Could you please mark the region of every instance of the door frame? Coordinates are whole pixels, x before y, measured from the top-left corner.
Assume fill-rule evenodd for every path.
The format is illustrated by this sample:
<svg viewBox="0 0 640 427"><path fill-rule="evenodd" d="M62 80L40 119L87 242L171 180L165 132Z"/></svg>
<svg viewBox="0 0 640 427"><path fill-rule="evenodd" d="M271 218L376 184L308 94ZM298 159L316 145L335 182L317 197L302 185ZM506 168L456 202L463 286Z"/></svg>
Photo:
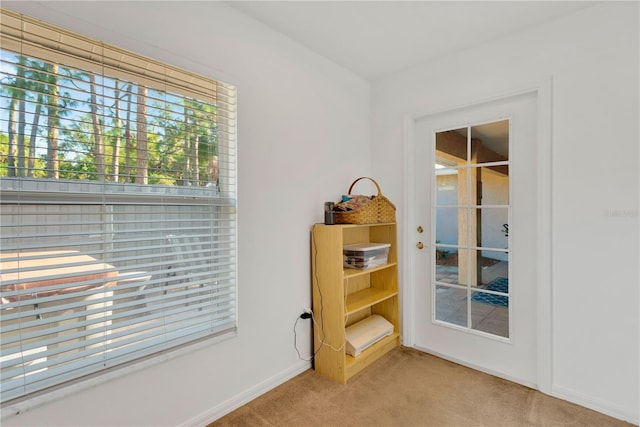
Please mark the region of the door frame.
<svg viewBox="0 0 640 427"><path fill-rule="evenodd" d="M415 346L415 334L413 326L415 316L413 305L415 293L415 281L413 263L417 256L412 230L418 223L415 217L415 201L412 196L415 192L414 178L415 127L417 121L438 114L454 111L524 94L536 93L538 144L536 151L538 157L537 166L537 226L539 231L536 241L537 271L538 283L536 292L537 304L536 314L537 352L537 389L544 393L551 394L552 382L552 345L553 345L551 252L552 248L552 202L551 197L552 169L552 76L537 81L482 98L470 99L460 104L439 106L404 114L403 133L404 141L404 180L403 184L405 197L402 233L404 255L401 267L404 279L402 304L403 316L402 340L404 345L411 347ZM500 377L499 373L488 371L479 366L469 366L474 368ZM448 358L457 363L466 364L462 361ZM437 354L437 356L447 359L447 355Z"/></svg>

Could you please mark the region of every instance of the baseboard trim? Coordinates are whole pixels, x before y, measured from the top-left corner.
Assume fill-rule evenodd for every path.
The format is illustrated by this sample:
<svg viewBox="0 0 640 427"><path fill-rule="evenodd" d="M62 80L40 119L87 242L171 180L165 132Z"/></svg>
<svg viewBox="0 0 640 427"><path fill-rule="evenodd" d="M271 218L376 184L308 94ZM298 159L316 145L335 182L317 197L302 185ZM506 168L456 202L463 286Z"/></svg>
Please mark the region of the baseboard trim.
<svg viewBox="0 0 640 427"><path fill-rule="evenodd" d="M233 397L206 411L180 424L181 427L198 427L205 426L246 404L265 393L311 368L311 362L301 362L255 385Z"/></svg>
<svg viewBox="0 0 640 427"><path fill-rule="evenodd" d="M555 397L604 414L623 421L629 422L635 425L639 425L640 421L639 414L630 414L623 408L604 400L597 399L568 388L560 386L554 384L552 385L551 396Z"/></svg>

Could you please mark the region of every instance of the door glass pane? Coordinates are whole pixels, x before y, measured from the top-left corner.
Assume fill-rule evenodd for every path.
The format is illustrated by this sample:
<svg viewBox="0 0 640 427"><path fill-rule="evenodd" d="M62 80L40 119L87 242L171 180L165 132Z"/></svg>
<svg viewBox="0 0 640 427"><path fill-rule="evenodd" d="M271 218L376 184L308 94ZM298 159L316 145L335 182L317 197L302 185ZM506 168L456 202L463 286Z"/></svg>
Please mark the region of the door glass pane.
<svg viewBox="0 0 640 427"><path fill-rule="evenodd" d="M454 248L444 247L437 245L436 246L435 254L436 258L435 267L436 265L435 280L439 283L460 284L459 279L459 258L463 259L462 265L464 265L467 257L467 250Z"/></svg>
<svg viewBox="0 0 640 427"><path fill-rule="evenodd" d="M468 128L462 128L436 133L436 163L449 166L453 165L466 163L467 159L467 142Z"/></svg>
<svg viewBox="0 0 640 427"><path fill-rule="evenodd" d="M437 244L452 245L458 245L458 226L459 220L458 216L460 211L458 208L436 208L435 217L436 224L435 243Z"/></svg>
<svg viewBox="0 0 640 427"><path fill-rule="evenodd" d="M504 121L495 122L471 127L471 164L498 162L509 161L509 120L502 120Z"/></svg>
<svg viewBox="0 0 640 427"><path fill-rule="evenodd" d="M480 274L479 275L478 285L483 287L490 286L496 282L500 282L504 285L508 286L509 270L508 253L496 251L483 250L481 251L472 251L479 254L478 260ZM502 287L492 288L488 289L503 292Z"/></svg>
<svg viewBox="0 0 640 427"><path fill-rule="evenodd" d="M509 205L509 165L497 165L490 166L472 168L472 177L476 182L477 194L476 205Z"/></svg>
<svg viewBox="0 0 640 427"><path fill-rule="evenodd" d="M471 301L471 311L472 329L489 333L500 336L505 338L509 338L509 315L508 308L502 304L508 304L508 297L504 296L495 296L485 293L477 292L472 294Z"/></svg>
<svg viewBox="0 0 640 427"><path fill-rule="evenodd" d="M476 220L477 235L476 246L495 249L508 249L508 208L483 208L481 209L474 209L471 211ZM447 235L443 234L443 238Z"/></svg>
<svg viewBox="0 0 640 427"><path fill-rule="evenodd" d="M455 206L459 204L458 197L458 182L459 176L458 169L444 166L436 162L435 171L435 202L436 206Z"/></svg>
<svg viewBox="0 0 640 427"><path fill-rule="evenodd" d="M467 327L467 305L468 301L467 296L467 291L464 289L455 288L442 285L438 285L435 289L435 297L436 305L435 318L438 320L454 324L460 326Z"/></svg>

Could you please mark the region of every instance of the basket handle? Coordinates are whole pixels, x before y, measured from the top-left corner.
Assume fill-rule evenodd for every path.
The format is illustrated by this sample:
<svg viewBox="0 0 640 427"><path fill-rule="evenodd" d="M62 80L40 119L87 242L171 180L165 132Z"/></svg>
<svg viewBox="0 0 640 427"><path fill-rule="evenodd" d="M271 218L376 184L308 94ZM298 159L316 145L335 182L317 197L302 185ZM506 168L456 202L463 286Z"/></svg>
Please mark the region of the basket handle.
<svg viewBox="0 0 640 427"><path fill-rule="evenodd" d="M364 176L356 179L350 186L347 194L350 195L353 188L357 182L363 179L367 179L371 181L375 184L376 187L378 192L378 196L381 196L382 194L381 189L377 182L372 178Z"/></svg>

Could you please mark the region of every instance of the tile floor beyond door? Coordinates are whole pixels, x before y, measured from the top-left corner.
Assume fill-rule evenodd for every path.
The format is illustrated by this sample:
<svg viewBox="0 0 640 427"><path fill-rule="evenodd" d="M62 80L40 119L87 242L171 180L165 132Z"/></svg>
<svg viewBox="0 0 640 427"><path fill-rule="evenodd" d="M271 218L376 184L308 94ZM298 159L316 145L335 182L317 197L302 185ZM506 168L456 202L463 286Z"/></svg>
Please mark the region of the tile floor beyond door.
<svg viewBox="0 0 640 427"><path fill-rule="evenodd" d="M505 338L509 337L509 318L508 307L479 302L471 300L470 312L472 329L497 335ZM466 290L437 285L436 292L436 319L445 322L465 327L467 326L467 306L468 296ZM488 283L492 280L499 277L508 277L508 263L503 261L482 269L483 282ZM436 281L444 283L458 283L457 267L437 266Z"/></svg>

